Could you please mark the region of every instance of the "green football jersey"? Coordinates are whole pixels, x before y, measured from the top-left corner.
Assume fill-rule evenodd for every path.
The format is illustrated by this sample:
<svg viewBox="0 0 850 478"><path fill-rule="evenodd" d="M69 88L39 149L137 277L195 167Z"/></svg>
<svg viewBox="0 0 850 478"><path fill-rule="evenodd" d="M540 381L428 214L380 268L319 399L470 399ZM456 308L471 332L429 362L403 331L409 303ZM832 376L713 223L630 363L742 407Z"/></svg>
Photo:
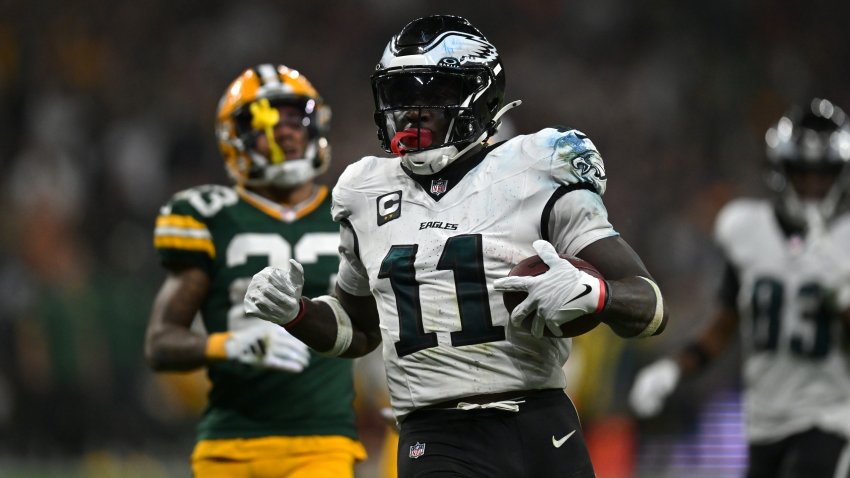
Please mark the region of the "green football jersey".
<svg viewBox="0 0 850 478"><path fill-rule="evenodd" d="M304 295L310 297L328 294L332 289L338 267L339 225L332 221L330 211L331 201L326 187L319 188L313 198L294 210L281 207L257 195L238 188L208 185L189 189L176 194L160 211L156 225L154 242L162 263L167 268L191 266L200 267L207 271L211 280L211 288L200 310L207 333L239 330L259 319L244 318L243 299L252 276L266 266L288 267L291 257L303 264L305 274ZM208 404L198 429L198 439L243 438L276 435L341 435L356 438L353 407L354 396L351 360L323 357L312 352L309 366L301 373L293 374L263 369L233 361L215 362L208 367L208 374L212 384Z"/></svg>

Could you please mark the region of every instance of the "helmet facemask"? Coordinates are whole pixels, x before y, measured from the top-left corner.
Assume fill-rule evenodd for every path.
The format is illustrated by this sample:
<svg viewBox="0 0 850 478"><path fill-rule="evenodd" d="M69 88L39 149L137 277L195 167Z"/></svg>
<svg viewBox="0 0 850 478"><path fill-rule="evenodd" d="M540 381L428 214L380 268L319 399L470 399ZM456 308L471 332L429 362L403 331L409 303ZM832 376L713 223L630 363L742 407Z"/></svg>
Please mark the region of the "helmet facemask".
<svg viewBox="0 0 850 478"><path fill-rule="evenodd" d="M848 176L849 169L842 165L827 165L820 167L802 167L797 164L787 164L782 167L782 172L776 172L772 175L782 177L774 180L774 189L777 193L778 209L784 219L794 225L801 227L823 226L838 213L847 196ZM813 182L821 184L813 189L819 192L813 193L811 186L801 186Z"/></svg>
<svg viewBox="0 0 850 478"><path fill-rule="evenodd" d="M452 68L409 68L402 67L385 70L372 79L377 108L375 118L384 147L397 156L453 146L461 148L474 140L489 125L481 123L482 115L473 101L475 96L487 88L493 81L485 68L477 68L475 74L470 71L461 72ZM423 118L431 119L423 126Z"/></svg>
<svg viewBox="0 0 850 478"><path fill-rule="evenodd" d="M504 73L496 50L479 31L463 18L443 15L436 15L412 21L390 41L371 79L376 109L374 117L382 147L388 152L401 157L402 164L416 174L434 174L494 133L498 125L497 121L504 97Z"/></svg>
<svg viewBox="0 0 850 478"><path fill-rule="evenodd" d="M247 185L262 185L269 184L284 188L295 186L312 178L312 168L308 159L315 156L317 135L316 128L311 126L315 121L315 101L306 98L292 99L277 99L271 102L262 99L245 106L235 113L238 136L252 162L246 181ZM279 143L274 131L282 123L288 123L289 129L304 128L302 143L295 148ZM291 107L298 113L281 115L277 112L279 107ZM266 144L267 152L260 152L257 144L262 141ZM299 154L293 154L293 149L300 149ZM264 115L269 121L264 122Z"/></svg>

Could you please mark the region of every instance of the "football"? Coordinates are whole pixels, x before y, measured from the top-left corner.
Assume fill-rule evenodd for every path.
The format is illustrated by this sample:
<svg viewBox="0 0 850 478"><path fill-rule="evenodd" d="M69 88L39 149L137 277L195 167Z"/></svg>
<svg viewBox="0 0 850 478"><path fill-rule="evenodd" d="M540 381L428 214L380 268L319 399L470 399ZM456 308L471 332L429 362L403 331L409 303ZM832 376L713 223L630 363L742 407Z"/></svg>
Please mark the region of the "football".
<svg viewBox="0 0 850 478"><path fill-rule="evenodd" d="M561 325L562 338L573 337L586 333L599 325L600 321L596 314L588 314ZM522 260L509 271L509 276L536 276L550 269L539 256L535 255ZM577 257L560 254L560 257L569 261L577 268L598 278L603 279L602 275L593 265ZM503 294L503 302L509 313L527 297L527 292L510 291ZM534 315L530 315L523 321L522 326L530 331ZM556 337L548 328L544 328L544 337Z"/></svg>

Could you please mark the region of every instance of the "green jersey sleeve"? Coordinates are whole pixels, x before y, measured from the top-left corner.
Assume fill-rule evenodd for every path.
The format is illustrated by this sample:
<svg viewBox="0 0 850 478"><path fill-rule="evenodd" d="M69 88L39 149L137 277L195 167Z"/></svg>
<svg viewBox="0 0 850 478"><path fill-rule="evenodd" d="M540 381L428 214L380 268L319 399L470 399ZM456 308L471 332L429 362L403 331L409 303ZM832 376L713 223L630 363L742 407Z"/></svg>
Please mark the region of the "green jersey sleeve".
<svg viewBox="0 0 850 478"><path fill-rule="evenodd" d="M198 192L191 189L176 194L170 201L161 208L156 220L154 232L154 245L162 265L169 269L184 267L199 267L211 271L216 254L215 246L205 217L193 205L191 199Z"/></svg>

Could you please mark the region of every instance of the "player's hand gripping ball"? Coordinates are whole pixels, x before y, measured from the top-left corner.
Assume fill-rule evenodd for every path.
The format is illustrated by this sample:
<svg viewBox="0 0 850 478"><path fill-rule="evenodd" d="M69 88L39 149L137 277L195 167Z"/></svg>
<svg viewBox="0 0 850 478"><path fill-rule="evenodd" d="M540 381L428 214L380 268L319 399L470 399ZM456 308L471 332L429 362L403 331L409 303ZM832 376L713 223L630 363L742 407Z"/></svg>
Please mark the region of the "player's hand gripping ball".
<svg viewBox="0 0 850 478"><path fill-rule="evenodd" d="M601 323L597 314L587 314L565 323L560 326L562 334L561 338L574 337L588 332ZM509 276L537 276L547 271L549 267L537 254L523 260L510 270ZM562 258L568 260L573 266L598 278L603 279L602 275L592 264L579 258L563 254L558 254ZM503 302L509 313L513 312L514 308L527 297L528 293L519 291L508 291L503 293ZM522 323L523 327L530 330L534 314L527 317ZM545 328L544 328L544 337L558 337Z"/></svg>

